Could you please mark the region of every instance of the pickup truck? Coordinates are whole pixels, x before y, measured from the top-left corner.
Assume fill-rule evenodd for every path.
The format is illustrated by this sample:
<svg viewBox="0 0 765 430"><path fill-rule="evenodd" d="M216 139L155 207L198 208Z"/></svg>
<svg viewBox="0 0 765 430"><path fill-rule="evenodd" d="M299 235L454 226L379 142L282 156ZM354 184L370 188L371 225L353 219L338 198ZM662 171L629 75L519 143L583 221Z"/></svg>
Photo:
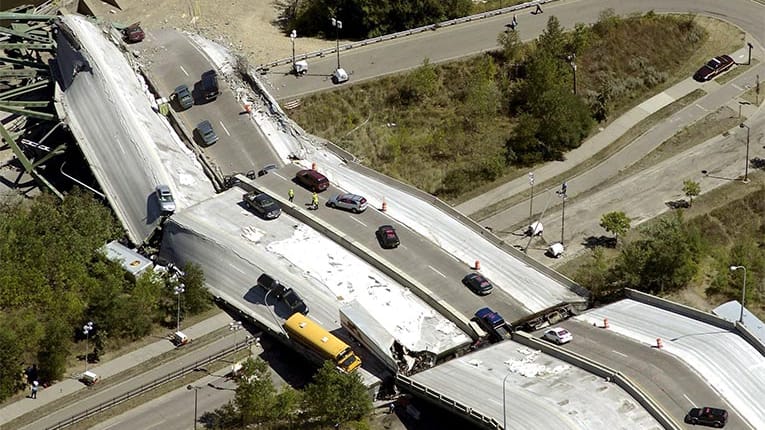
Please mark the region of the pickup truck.
<svg viewBox="0 0 765 430"><path fill-rule="evenodd" d="M475 314L475 319L479 324L489 335L490 341L494 343L511 338L512 329L505 321L501 315L487 307L478 310Z"/></svg>

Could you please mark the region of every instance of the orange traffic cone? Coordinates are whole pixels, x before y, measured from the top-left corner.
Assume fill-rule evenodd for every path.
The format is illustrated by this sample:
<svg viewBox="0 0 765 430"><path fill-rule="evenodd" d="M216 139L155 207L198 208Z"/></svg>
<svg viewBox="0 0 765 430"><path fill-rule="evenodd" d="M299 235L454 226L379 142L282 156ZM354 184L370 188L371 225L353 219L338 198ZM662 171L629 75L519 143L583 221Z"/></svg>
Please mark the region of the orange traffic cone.
<svg viewBox="0 0 765 430"><path fill-rule="evenodd" d="M474 270L480 270L480 262L479 260L475 260Z"/></svg>
<svg viewBox="0 0 765 430"><path fill-rule="evenodd" d="M661 338L657 338L656 341L656 347L657 349L661 349L663 347L663 343Z"/></svg>
<svg viewBox="0 0 765 430"><path fill-rule="evenodd" d="M252 108L251 104L247 103L245 103L244 106L244 111L247 113L251 113Z"/></svg>
<svg viewBox="0 0 765 430"><path fill-rule="evenodd" d="M385 199L386 198L383 198L382 203L381 210L382 212L386 212L387 210L387 203Z"/></svg>
<svg viewBox="0 0 765 430"><path fill-rule="evenodd" d="M313 162L311 168L312 170L316 170L317 166L316 162Z"/></svg>
<svg viewBox="0 0 765 430"><path fill-rule="evenodd" d="M603 323L603 328L608 329L609 327L609 322L607 318L604 318Z"/></svg>

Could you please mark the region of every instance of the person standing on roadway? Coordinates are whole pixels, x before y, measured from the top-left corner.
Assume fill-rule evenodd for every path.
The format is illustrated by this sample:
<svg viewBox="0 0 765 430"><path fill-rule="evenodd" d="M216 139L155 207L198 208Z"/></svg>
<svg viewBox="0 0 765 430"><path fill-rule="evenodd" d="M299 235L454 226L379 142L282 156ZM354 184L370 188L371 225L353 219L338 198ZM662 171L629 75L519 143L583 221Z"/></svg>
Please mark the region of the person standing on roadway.
<svg viewBox="0 0 765 430"><path fill-rule="evenodd" d="M317 210L319 207L319 202L318 195L315 191L312 196L312 206L314 210Z"/></svg>
<svg viewBox="0 0 765 430"><path fill-rule="evenodd" d="M294 198L294 191L291 187L288 192L288 196L289 202L293 202Z"/></svg>

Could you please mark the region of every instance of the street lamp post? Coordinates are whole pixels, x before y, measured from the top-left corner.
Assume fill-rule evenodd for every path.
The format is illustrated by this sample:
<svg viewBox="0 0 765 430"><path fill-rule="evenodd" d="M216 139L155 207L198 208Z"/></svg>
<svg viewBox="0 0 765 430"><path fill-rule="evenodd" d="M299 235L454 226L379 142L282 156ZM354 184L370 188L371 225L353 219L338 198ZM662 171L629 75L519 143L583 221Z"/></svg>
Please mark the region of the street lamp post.
<svg viewBox="0 0 765 430"><path fill-rule="evenodd" d="M562 246L564 242L565 215L565 205L567 198L567 183L565 182L561 185L561 190L555 192L558 196L562 198L562 215L561 220L562 224L561 231L561 238L560 242Z"/></svg>
<svg viewBox="0 0 765 430"><path fill-rule="evenodd" d="M747 65L751 65L751 57L753 46L753 44L749 42L747 42L748 50L748 58Z"/></svg>
<svg viewBox="0 0 765 430"><path fill-rule="evenodd" d="M535 177L533 172L528 173L528 180L529 180L531 196L530 195L529 217L529 224L530 226L533 222L533 207L534 187ZM532 229L532 236L534 232Z"/></svg>
<svg viewBox="0 0 765 430"><path fill-rule="evenodd" d="M89 333L93 330L94 326L94 322L90 321L83 326L83 333L86 337L85 352L85 372L89 371L88 370L88 347Z"/></svg>
<svg viewBox="0 0 765 430"><path fill-rule="evenodd" d="M196 430L197 428L197 411L198 399L197 394L198 392L202 387L195 386L191 385L187 385L187 390L194 390L194 429Z"/></svg>
<svg viewBox="0 0 765 430"><path fill-rule="evenodd" d="M502 392L503 410L503 429L506 430L507 428L507 424L506 403L506 388L505 390L506 382L507 378L512 374L508 372L503 379L502 385L502 389L503 393Z"/></svg>
<svg viewBox="0 0 765 430"><path fill-rule="evenodd" d="M339 30L342 29L342 21L338 20L337 19L333 17L331 20L332 26L336 28L336 41L337 63L337 69L340 69L340 65L339 44Z"/></svg>
<svg viewBox="0 0 765 430"><path fill-rule="evenodd" d="M181 294L185 292L185 285L181 283L181 284L178 285L174 287L174 294L178 297L177 302L177 331L180 332L180 302Z"/></svg>
<svg viewBox="0 0 765 430"><path fill-rule="evenodd" d="M731 272L735 271L739 269L743 269L744 273L743 282L742 296L740 313L739 322L743 325L743 317L745 304L746 290L746 267L742 266L737 266L733 265L729 267Z"/></svg>
<svg viewBox="0 0 765 430"><path fill-rule="evenodd" d="M750 128L747 124L741 123L739 127L742 128L746 128L747 130L746 145L746 149L745 172L745 177L743 181L744 183L748 183L749 182L748 177L749 155L750 132Z"/></svg>
<svg viewBox="0 0 765 430"><path fill-rule="evenodd" d="M240 321L234 321L229 323L229 329L230 331L234 331L235 345L234 353L236 353L238 349L237 334L237 333L242 327L242 322ZM236 372L236 363L234 360L232 363L232 373Z"/></svg>
<svg viewBox="0 0 765 430"><path fill-rule="evenodd" d="M292 30L290 34L290 38L292 43L292 61L293 71L296 72L295 65L295 38L297 37L296 30Z"/></svg>

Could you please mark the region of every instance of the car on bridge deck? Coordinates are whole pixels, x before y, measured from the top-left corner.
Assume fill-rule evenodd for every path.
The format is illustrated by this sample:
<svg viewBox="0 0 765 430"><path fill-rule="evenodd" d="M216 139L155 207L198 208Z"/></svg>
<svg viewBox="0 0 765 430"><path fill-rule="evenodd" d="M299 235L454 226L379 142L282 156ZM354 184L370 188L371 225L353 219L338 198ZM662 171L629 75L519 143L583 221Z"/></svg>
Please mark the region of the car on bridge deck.
<svg viewBox="0 0 765 430"><path fill-rule="evenodd" d="M196 138L199 144L205 146L210 146L218 141L218 137L213 128L211 124L208 120L204 120L198 124L194 132Z"/></svg>
<svg viewBox="0 0 765 430"><path fill-rule="evenodd" d="M194 102L193 98L189 89L187 85L183 84L176 87L172 95L171 96L171 100L175 100L181 110L185 110L190 108L193 106Z"/></svg>
<svg viewBox="0 0 765 430"><path fill-rule="evenodd" d="M724 427L728 419L728 412L723 409L708 407L703 407L699 408L692 408L685 417L685 422L693 425L700 424L711 426L716 428L720 428Z"/></svg>
<svg viewBox="0 0 765 430"><path fill-rule="evenodd" d="M330 184L328 179L324 175L313 169L304 169L299 171L298 171L295 177L295 181L311 191L318 192L326 190Z"/></svg>
<svg viewBox="0 0 765 430"><path fill-rule="evenodd" d="M277 219L281 214L281 209L279 205L272 197L267 194L263 193L250 192L243 195L243 200L245 204L260 216L266 219Z"/></svg>
<svg viewBox="0 0 765 430"><path fill-rule="evenodd" d="M160 209L163 214L169 214L173 213L176 209L176 205L171 191L168 185L161 184L156 187L155 192Z"/></svg>
<svg viewBox="0 0 765 430"><path fill-rule="evenodd" d="M493 284L484 276L478 273L470 273L463 278L462 283L465 285L475 293L479 295L487 295L491 293L493 289Z"/></svg>
<svg viewBox="0 0 765 430"><path fill-rule="evenodd" d="M201 75L200 87L201 91L202 98L206 101L210 101L214 100L218 97L219 93L219 88L217 74L215 70L208 70Z"/></svg>
<svg viewBox="0 0 765 430"><path fill-rule="evenodd" d="M573 340L573 336L569 331L564 328L560 327L556 327L546 330L543 336L544 339L550 341L559 345L567 343Z"/></svg>
<svg viewBox="0 0 765 430"><path fill-rule="evenodd" d="M381 225L375 233L376 237L382 248L387 249L391 249L396 248L400 245L400 241L395 229L395 228L390 225Z"/></svg>
<svg viewBox="0 0 765 430"><path fill-rule="evenodd" d="M356 213L364 212L368 206L367 200L363 196L347 193L342 194L336 194L329 198L326 204L328 207L344 209Z"/></svg>

